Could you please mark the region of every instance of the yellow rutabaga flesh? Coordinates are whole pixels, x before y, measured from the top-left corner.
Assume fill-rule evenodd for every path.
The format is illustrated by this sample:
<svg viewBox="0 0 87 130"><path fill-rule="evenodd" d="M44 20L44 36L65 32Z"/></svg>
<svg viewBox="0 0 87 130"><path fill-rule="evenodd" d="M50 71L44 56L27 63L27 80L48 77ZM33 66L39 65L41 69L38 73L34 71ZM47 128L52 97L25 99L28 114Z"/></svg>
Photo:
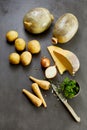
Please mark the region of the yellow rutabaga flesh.
<svg viewBox="0 0 87 130"><path fill-rule="evenodd" d="M66 50L62 49L59 47L53 46L49 46L48 49L57 67L60 73L60 74L64 74L62 73L67 70L67 72L68 70L70 74L74 75L78 70L80 66L80 63L78 58L73 52Z"/></svg>

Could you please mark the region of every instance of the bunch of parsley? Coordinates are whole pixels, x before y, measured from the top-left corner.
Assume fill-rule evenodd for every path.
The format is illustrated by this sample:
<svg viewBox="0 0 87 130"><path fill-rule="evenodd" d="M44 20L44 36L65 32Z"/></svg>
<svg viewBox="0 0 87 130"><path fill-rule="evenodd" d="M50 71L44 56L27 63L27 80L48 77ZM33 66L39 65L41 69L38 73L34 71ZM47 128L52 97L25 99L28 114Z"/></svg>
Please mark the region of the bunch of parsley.
<svg viewBox="0 0 87 130"><path fill-rule="evenodd" d="M60 87L63 93L66 98L73 98L79 91L79 87L76 81L74 80L72 80L67 77L61 82Z"/></svg>

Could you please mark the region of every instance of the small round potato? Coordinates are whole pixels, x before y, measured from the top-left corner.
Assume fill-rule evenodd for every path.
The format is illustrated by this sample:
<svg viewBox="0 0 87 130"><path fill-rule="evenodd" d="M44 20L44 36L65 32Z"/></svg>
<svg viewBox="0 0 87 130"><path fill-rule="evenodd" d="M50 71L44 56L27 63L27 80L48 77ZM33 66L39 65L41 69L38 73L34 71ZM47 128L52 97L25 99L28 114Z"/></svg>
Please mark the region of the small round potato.
<svg viewBox="0 0 87 130"><path fill-rule="evenodd" d="M32 60L32 56L30 52L26 51L22 53L20 59L21 59L21 63L25 66L29 65L30 64Z"/></svg>
<svg viewBox="0 0 87 130"><path fill-rule="evenodd" d="M6 37L7 41L11 42L15 41L16 38L17 40L18 34L15 30L10 30L12 31L7 32Z"/></svg>
<svg viewBox="0 0 87 130"><path fill-rule="evenodd" d="M32 54L36 54L40 52L41 48L39 41L35 40L32 40L28 42L28 52L29 50Z"/></svg>
<svg viewBox="0 0 87 130"><path fill-rule="evenodd" d="M24 50L26 46L26 41L25 43L24 39L20 38L17 38L15 41L15 46L16 50L21 51L23 51Z"/></svg>
<svg viewBox="0 0 87 130"><path fill-rule="evenodd" d="M9 56L9 62L12 64L19 64L20 62L20 55L18 53L14 52L15 53L11 53Z"/></svg>

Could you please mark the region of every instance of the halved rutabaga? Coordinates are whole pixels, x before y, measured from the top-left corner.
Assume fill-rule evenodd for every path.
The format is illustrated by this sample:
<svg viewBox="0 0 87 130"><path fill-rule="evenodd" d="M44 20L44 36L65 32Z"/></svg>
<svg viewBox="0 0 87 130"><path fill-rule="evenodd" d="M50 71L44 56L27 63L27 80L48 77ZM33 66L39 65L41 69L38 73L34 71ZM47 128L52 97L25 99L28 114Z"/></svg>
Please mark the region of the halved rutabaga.
<svg viewBox="0 0 87 130"><path fill-rule="evenodd" d="M68 70L70 74L73 75L77 72L80 66L79 60L78 59L76 55L70 51L66 50L63 50L63 52L59 51L61 52L54 51L55 56L58 57L58 58L66 68L67 70L67 72Z"/></svg>
<svg viewBox="0 0 87 130"><path fill-rule="evenodd" d="M53 51L56 50L57 51L58 50L62 51L60 50L64 50L60 48L55 46L48 46L47 48L54 61L56 66L57 66L57 70L58 69L60 74L61 74L65 73L63 72L66 71L66 68L56 56Z"/></svg>
<svg viewBox="0 0 87 130"><path fill-rule="evenodd" d="M50 47L55 49L53 49L53 53L58 60L58 62L59 60L61 64L59 65L57 65L57 67L59 70L60 73L61 71L60 69L62 68L58 67L62 64L65 68L65 69L66 70L62 71L63 72L67 70L67 72L68 70L70 74L73 75L77 72L80 66L80 63L78 58L73 52L66 50L62 49L58 47L53 46L53 48L52 46ZM57 62L56 60L55 62Z"/></svg>

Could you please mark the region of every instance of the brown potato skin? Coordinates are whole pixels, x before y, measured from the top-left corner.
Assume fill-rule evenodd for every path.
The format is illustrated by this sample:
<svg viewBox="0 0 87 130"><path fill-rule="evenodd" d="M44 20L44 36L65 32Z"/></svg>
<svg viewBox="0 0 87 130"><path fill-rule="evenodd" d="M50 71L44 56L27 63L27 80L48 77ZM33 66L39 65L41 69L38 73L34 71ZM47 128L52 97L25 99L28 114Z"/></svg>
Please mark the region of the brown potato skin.
<svg viewBox="0 0 87 130"><path fill-rule="evenodd" d="M18 37L18 32L14 31L16 30L10 30L12 31L8 31L6 34L6 38L8 42L14 42Z"/></svg>
<svg viewBox="0 0 87 130"><path fill-rule="evenodd" d="M30 64L32 60L32 56L30 52L26 51L25 51L21 54L20 59L23 66L26 66Z"/></svg>
<svg viewBox="0 0 87 130"><path fill-rule="evenodd" d="M41 51L41 47L39 41L35 40L32 40L28 42L28 51L32 53L32 54L36 54L40 52Z"/></svg>
<svg viewBox="0 0 87 130"><path fill-rule="evenodd" d="M20 55L18 53L14 52L15 53L11 53L9 56L9 61L11 64L15 64L15 65L20 63Z"/></svg>
<svg viewBox="0 0 87 130"><path fill-rule="evenodd" d="M25 43L24 39L21 38L17 38L15 41L15 47L17 51L23 51L24 50L26 46L26 41Z"/></svg>

